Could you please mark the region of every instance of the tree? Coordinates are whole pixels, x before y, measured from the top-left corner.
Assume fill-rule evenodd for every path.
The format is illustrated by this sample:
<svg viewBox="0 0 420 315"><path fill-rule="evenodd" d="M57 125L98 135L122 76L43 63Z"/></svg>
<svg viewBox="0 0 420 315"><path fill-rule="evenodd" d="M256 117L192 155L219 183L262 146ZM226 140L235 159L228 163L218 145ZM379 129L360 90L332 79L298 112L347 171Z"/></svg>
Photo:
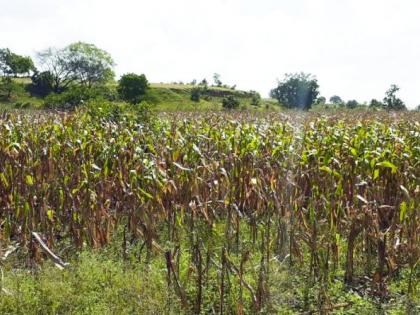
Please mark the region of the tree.
<svg viewBox="0 0 420 315"><path fill-rule="evenodd" d="M345 102L341 99L342 98L336 95L335 95L331 97L330 97L329 101L331 101L329 102L335 105L341 105Z"/></svg>
<svg viewBox="0 0 420 315"><path fill-rule="evenodd" d="M388 110L406 110L406 107L403 101L396 96L396 94L400 89L397 85L393 84L386 92L386 95L383 101L384 105L384 108Z"/></svg>
<svg viewBox="0 0 420 315"><path fill-rule="evenodd" d="M372 99L369 104L369 107L372 108L380 108L384 107L384 104L381 102L375 99Z"/></svg>
<svg viewBox="0 0 420 315"><path fill-rule="evenodd" d="M113 68L115 64L110 54L92 44L77 42L66 47L69 68L72 70L73 74L80 84L89 87L96 83L103 83L112 80L114 76Z"/></svg>
<svg viewBox="0 0 420 315"><path fill-rule="evenodd" d="M214 73L213 77L214 83L216 86L221 87L222 85L222 83L220 79L220 74L216 73Z"/></svg>
<svg viewBox="0 0 420 315"><path fill-rule="evenodd" d="M190 95L191 100L195 102L199 102L201 97L202 89L198 87L194 87L191 91L191 97Z"/></svg>
<svg viewBox="0 0 420 315"><path fill-rule="evenodd" d="M3 49L0 49L0 71L2 76L11 76L16 77L20 75L28 74L35 69L32 59L30 57L18 55L12 52L7 48Z"/></svg>
<svg viewBox="0 0 420 315"><path fill-rule="evenodd" d="M65 49L57 49L51 47L43 51L37 53L37 58L43 73L44 72L48 72L52 78L52 88L54 93L59 93L65 90L69 85L75 81L74 73L71 70L67 61L67 54Z"/></svg>
<svg viewBox="0 0 420 315"><path fill-rule="evenodd" d="M296 108L304 110L310 109L312 105L316 100L319 94L319 86L316 78L309 74L307 74L303 73L286 74L284 80L278 82L278 86L270 91L270 96L278 100L278 102L288 108Z"/></svg>
<svg viewBox="0 0 420 315"><path fill-rule="evenodd" d="M234 109L240 106L240 102L231 95L228 96L222 99L222 107L226 109Z"/></svg>
<svg viewBox="0 0 420 315"><path fill-rule="evenodd" d="M322 96L321 96L317 98L316 103L319 104L323 105L326 104L326 98Z"/></svg>
<svg viewBox="0 0 420 315"><path fill-rule="evenodd" d="M81 42L77 42L64 47L63 49L49 48L36 54L43 73L49 71L53 78L53 91L59 93L63 91L72 84L76 83L89 88L96 84L103 83L113 78L114 74L113 70L114 62L110 55L105 51L96 47L95 45Z"/></svg>
<svg viewBox="0 0 420 315"><path fill-rule="evenodd" d="M4 95L4 97L8 100L13 96L11 95L19 89L18 84L9 76L3 76L0 80L0 93Z"/></svg>
<svg viewBox="0 0 420 315"><path fill-rule="evenodd" d="M251 95L251 105L255 106L259 106L260 104L261 99L261 95L257 92L252 90L249 92Z"/></svg>
<svg viewBox="0 0 420 315"><path fill-rule="evenodd" d="M198 84L206 87L208 86L208 82L205 78Z"/></svg>
<svg viewBox="0 0 420 315"><path fill-rule="evenodd" d="M135 104L140 102L145 94L149 86L147 78L144 74L139 75L132 73L124 74L119 81L117 90L121 98L122 99L130 103Z"/></svg>
<svg viewBox="0 0 420 315"><path fill-rule="evenodd" d="M0 49L0 73L1 77L0 82L0 90L3 95L8 99L10 99L13 93L19 89L18 85L12 77L16 77L23 74L28 74L34 69L34 65L30 57L21 56L16 54L12 52L7 48L3 49Z"/></svg>
<svg viewBox="0 0 420 315"><path fill-rule="evenodd" d="M350 100L346 103L346 107L350 109L352 109L356 108L359 104L356 100Z"/></svg>
<svg viewBox="0 0 420 315"><path fill-rule="evenodd" d="M53 84L54 86L54 78L52 74L48 71L43 71L45 72L35 72L31 78L32 82L28 87L29 92L33 95L44 97L54 91Z"/></svg>

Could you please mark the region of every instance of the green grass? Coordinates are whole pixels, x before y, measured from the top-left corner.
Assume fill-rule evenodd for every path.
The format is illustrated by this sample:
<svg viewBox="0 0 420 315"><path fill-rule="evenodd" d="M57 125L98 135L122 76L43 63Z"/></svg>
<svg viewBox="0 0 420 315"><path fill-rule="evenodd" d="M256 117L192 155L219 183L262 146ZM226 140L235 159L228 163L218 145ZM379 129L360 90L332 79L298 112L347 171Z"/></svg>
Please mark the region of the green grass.
<svg viewBox="0 0 420 315"><path fill-rule="evenodd" d="M215 111L222 110L222 98L228 95L232 95L240 100L240 110L261 111L278 111L280 108L275 100L269 99L262 99L259 106L255 106L251 105L251 97L246 91L234 90L221 87L209 87L209 95L202 97L198 103L191 100L191 90L194 86L186 84L177 84L151 83L150 88L146 95L145 100L155 106L158 111ZM33 97L26 90L27 85L31 82L29 78L17 78L16 80L19 85L18 90L12 95L11 99L0 98L0 110L22 108L39 109L43 107L43 99L38 97ZM115 83L110 85L113 90L116 86Z"/></svg>
<svg viewBox="0 0 420 315"><path fill-rule="evenodd" d="M138 261L134 254L138 247L131 248L128 258L125 262L119 254L118 244L114 244L100 250L85 251L70 258L70 267L64 270L60 270L47 260L37 269L30 270L10 262L2 266L3 276L1 283L2 292L0 296L0 314L32 315L41 314L183 314L178 297L167 288L166 269L164 257L154 257L148 265ZM316 314L318 299L318 286L308 287L305 270L296 267L290 268L288 262L280 263L272 261L269 287L271 298L269 309L262 310L261 314L299 314L301 308L306 302ZM407 288L407 273L402 273L400 281L391 283L390 290L391 296L400 298L391 300L385 304L378 304L372 299L364 297L354 291L348 290L339 279L332 278L328 290L329 299L336 305L346 305L332 310L331 314L352 314L359 315L382 314L409 314L404 292ZM210 305L218 298L218 292L205 291L204 295ZM188 277L188 260L182 263L184 277ZM232 277L232 286L237 285ZM212 313L210 309L202 313ZM411 309L416 312L412 305Z"/></svg>
<svg viewBox="0 0 420 315"><path fill-rule="evenodd" d="M165 302L168 296L165 280L165 273L161 271L162 266L155 264L147 266L143 264L130 264L124 263L120 260L113 259L101 253L92 251L83 253L71 261L71 267L62 271L56 268L53 264L46 262L40 270L32 272L22 269L15 270L11 269L5 269L2 285L4 291L1 295L0 302L0 314L7 314L96 314L163 314L168 307ZM175 301L171 313L178 313L177 305Z"/></svg>
<svg viewBox="0 0 420 315"><path fill-rule="evenodd" d="M29 79L25 78L19 78L14 80L18 82L17 89L12 95L11 99L7 99L4 97L0 96L0 110L8 109L21 108L22 106L26 108L37 109L42 107L43 101L41 98L36 97L32 97L29 92L26 91L26 87L29 83Z"/></svg>

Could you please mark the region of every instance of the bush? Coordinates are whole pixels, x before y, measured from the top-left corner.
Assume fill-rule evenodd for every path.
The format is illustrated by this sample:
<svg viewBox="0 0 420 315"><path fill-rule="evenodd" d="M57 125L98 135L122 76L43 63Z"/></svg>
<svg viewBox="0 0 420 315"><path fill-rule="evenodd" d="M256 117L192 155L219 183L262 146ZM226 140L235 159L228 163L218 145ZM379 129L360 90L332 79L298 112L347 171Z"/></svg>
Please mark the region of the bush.
<svg viewBox="0 0 420 315"><path fill-rule="evenodd" d="M297 73L293 74L286 74L284 80L278 82L278 86L270 91L270 97L277 99L279 103L289 108L295 108L305 110L309 110L315 102L319 94L319 87L318 82L316 78L309 74L301 73Z"/></svg>
<svg viewBox="0 0 420 315"><path fill-rule="evenodd" d="M119 95L121 99L130 103L134 104L138 103L142 101L142 97L145 95L147 90L149 86L147 78L144 74L138 75L133 73L129 73L122 76L119 82L117 90Z"/></svg>
<svg viewBox="0 0 420 315"><path fill-rule="evenodd" d="M192 101L197 102L201 101L200 100L201 94L202 92L200 88L193 88L191 91L191 97L190 97Z"/></svg>
<svg viewBox="0 0 420 315"><path fill-rule="evenodd" d="M355 100L350 100L346 103L346 107L350 109L354 109L359 105L357 101Z"/></svg>
<svg viewBox="0 0 420 315"><path fill-rule="evenodd" d="M73 86L60 94L52 93L47 96L44 100L44 107L52 109L60 109L69 110L73 109L77 106L82 104L90 100L107 100L111 101L116 98L115 93L110 89L104 86L101 86L93 88L89 88L78 86Z"/></svg>
<svg viewBox="0 0 420 315"><path fill-rule="evenodd" d="M255 91L250 91L251 95L252 95L251 98L251 105L255 106L259 106L260 105L261 97L259 93Z"/></svg>
<svg viewBox="0 0 420 315"><path fill-rule="evenodd" d="M232 96L228 96L224 98L223 97L222 103L222 107L226 109L234 109L239 107L240 103L239 101Z"/></svg>
<svg viewBox="0 0 420 315"><path fill-rule="evenodd" d="M9 100L19 91L20 87L11 77L3 77L1 78L0 79L0 97L5 98L3 99Z"/></svg>
<svg viewBox="0 0 420 315"><path fill-rule="evenodd" d="M14 104L14 108L19 109L25 109L30 107L33 105L29 102L17 102Z"/></svg>
<svg viewBox="0 0 420 315"><path fill-rule="evenodd" d="M43 71L45 72L38 73L38 72L34 74L31 78L32 82L27 88L28 92L32 95L41 96L39 97L44 97L53 92L53 75L48 71Z"/></svg>

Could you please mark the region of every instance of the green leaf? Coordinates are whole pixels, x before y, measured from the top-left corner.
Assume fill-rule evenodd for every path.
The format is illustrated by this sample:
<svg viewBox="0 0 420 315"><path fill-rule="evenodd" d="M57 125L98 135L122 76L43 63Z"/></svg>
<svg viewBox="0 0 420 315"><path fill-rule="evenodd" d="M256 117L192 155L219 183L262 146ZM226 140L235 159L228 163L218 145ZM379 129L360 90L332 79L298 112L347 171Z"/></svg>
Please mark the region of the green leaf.
<svg viewBox="0 0 420 315"><path fill-rule="evenodd" d="M153 199L153 196L151 194L140 188L139 189L144 196L150 199Z"/></svg>
<svg viewBox="0 0 420 315"><path fill-rule="evenodd" d="M31 175L27 175L26 178L26 184L30 186L33 186L34 183L33 178Z"/></svg>
<svg viewBox="0 0 420 315"><path fill-rule="evenodd" d="M5 175L3 174L5 173L0 173L0 177L1 181L5 187L6 188L10 187L9 186L9 184Z"/></svg>
<svg viewBox="0 0 420 315"><path fill-rule="evenodd" d="M47 215L48 219L52 221L54 215L54 211L50 209L47 210Z"/></svg>
<svg viewBox="0 0 420 315"><path fill-rule="evenodd" d="M319 169L322 171L324 171L328 173L328 174L332 174L332 171L330 167L326 166L321 166Z"/></svg>
<svg viewBox="0 0 420 315"><path fill-rule="evenodd" d="M400 204L400 222L403 222L405 218L405 215L407 211L407 205L405 201Z"/></svg>
<svg viewBox="0 0 420 315"><path fill-rule="evenodd" d="M392 173L396 173L397 169L397 168L394 164L389 161L384 161L377 164L377 165L388 168L390 168Z"/></svg>
<svg viewBox="0 0 420 315"><path fill-rule="evenodd" d="M375 169L374 172L374 174L373 179L376 180L379 176L380 172L379 169Z"/></svg>

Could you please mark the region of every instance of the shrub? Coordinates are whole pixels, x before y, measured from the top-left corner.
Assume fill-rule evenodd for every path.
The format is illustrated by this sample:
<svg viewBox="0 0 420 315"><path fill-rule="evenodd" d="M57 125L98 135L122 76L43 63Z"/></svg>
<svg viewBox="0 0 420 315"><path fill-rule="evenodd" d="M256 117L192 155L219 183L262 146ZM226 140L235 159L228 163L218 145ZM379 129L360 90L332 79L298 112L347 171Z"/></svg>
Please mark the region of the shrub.
<svg viewBox="0 0 420 315"><path fill-rule="evenodd" d="M350 109L354 109L355 108L359 105L357 101L355 100L350 100L346 103L346 107Z"/></svg>
<svg viewBox="0 0 420 315"><path fill-rule="evenodd" d="M52 109L60 109L69 110L73 109L77 106L82 104L90 100L107 100L111 101L115 99L115 93L110 89L104 86L101 86L93 88L88 88L80 86L73 86L60 94L52 93L47 96L44 101L44 107Z"/></svg>
<svg viewBox="0 0 420 315"><path fill-rule="evenodd" d="M192 101L197 102L201 101L200 100L201 94L202 92L200 88L193 88L191 91L191 97L190 97Z"/></svg>
<svg viewBox="0 0 420 315"><path fill-rule="evenodd" d="M231 95L224 98L223 97L222 104L223 108L228 109L234 109L239 107L240 103L239 101L232 96Z"/></svg>
<svg viewBox="0 0 420 315"><path fill-rule="evenodd" d="M251 105L255 106L259 106L260 105L261 97L259 93L255 91L250 91L251 95Z"/></svg>
<svg viewBox="0 0 420 315"><path fill-rule="evenodd" d="M121 99L130 103L135 104L140 102L145 94L149 86L147 78L144 74L138 75L133 73L129 73L122 76L119 82L117 90L119 95Z"/></svg>
<svg viewBox="0 0 420 315"><path fill-rule="evenodd" d="M32 82L27 88L28 92L32 95L36 95L39 96L44 97L53 92L54 91L53 84L53 75L48 71L43 71L45 72L35 73L31 78Z"/></svg>

